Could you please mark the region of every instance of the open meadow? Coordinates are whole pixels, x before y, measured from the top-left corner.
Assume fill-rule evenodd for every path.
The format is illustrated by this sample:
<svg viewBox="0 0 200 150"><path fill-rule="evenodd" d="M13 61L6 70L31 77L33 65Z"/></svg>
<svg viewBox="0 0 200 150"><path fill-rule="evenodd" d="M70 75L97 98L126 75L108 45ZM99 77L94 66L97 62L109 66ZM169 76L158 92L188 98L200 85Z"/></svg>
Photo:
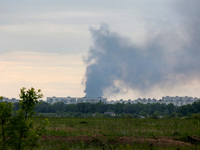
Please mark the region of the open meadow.
<svg viewBox="0 0 200 150"><path fill-rule="evenodd" d="M200 120L196 119L127 119L105 118L48 118L49 122L46 133L42 137L39 149L51 150L62 149L118 149L125 149L129 150L134 149L173 149L171 150L178 149L184 150L191 149L200 149ZM45 118L33 118L38 124Z"/></svg>

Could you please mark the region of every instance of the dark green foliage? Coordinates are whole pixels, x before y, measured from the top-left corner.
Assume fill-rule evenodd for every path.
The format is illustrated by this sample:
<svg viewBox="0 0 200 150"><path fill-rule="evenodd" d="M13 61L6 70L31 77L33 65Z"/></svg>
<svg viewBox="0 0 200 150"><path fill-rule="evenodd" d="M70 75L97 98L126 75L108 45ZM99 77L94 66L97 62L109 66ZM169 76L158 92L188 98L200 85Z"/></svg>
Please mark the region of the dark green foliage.
<svg viewBox="0 0 200 150"><path fill-rule="evenodd" d="M1 125L0 134L1 138L0 139L0 147L1 149L6 150L8 141L7 135L8 137L8 127L10 123L10 119L12 115L12 103L2 102L0 102L0 127ZM0 97L1 100L4 98Z"/></svg>
<svg viewBox="0 0 200 150"><path fill-rule="evenodd" d="M28 89L26 92L26 88L22 88L21 91L20 95L19 96L21 100L20 103L20 107L23 114L24 112L25 118L24 118L26 121L27 117L31 118L34 113L34 111L36 104L37 102L38 104L38 99L43 97L42 93L41 95L41 90L35 91L35 89L34 88Z"/></svg>
<svg viewBox="0 0 200 150"><path fill-rule="evenodd" d="M13 107L12 103L2 102L0 104L0 117L1 123L0 121L1 131L1 143L0 148L3 150L9 149L13 149L20 150L25 148L28 149L32 149L37 146L38 146L38 141L40 137L44 131L47 121L45 121L39 125L35 125L31 118L34 113L34 110L38 99L42 97L41 91L39 90L37 91L33 88L27 90L24 88L21 89L20 97L21 99L19 104L19 108L17 111L13 111Z"/></svg>
<svg viewBox="0 0 200 150"><path fill-rule="evenodd" d="M157 111L158 117L163 116L170 118L174 118L179 117L179 118L189 116L190 118L192 114L195 114L200 113L200 101L198 101L191 104L186 105L182 106L179 106L179 107L172 104L167 104L169 105L156 103L154 104L144 104L140 103L134 104L126 103L128 104L120 103L115 104L111 104L95 103L97 104L89 103L67 104L65 104L61 102L55 103L52 105L48 103L44 102L38 103L36 104L35 111L36 113L41 115L46 114L43 116L51 117L49 116L58 117L97 117L102 116L102 114L111 110L116 114L116 117L124 117L125 113L129 115L129 117L136 118L141 116L150 117ZM14 108L15 110L19 109L19 104L15 103L14 104ZM99 114L100 115L95 115L95 114Z"/></svg>
<svg viewBox="0 0 200 150"><path fill-rule="evenodd" d="M194 113L200 113L200 101L197 101L191 105L191 104L178 107L171 104L165 105L167 104L158 104L160 103L152 104L140 104L142 103L132 104L129 103L125 104L123 103L111 104L95 103L97 104L87 103L69 104L65 104L61 102L55 103L52 105L45 102L36 105L35 111L39 114L40 113L52 113L57 114L53 116L62 117L92 117L102 116L100 115L94 115L97 114L103 114L111 110L116 114L116 117L124 117L126 113L127 114L131 117L133 118L142 116L149 117L154 116L155 112L157 113L157 117L163 116L171 118L190 116Z"/></svg>

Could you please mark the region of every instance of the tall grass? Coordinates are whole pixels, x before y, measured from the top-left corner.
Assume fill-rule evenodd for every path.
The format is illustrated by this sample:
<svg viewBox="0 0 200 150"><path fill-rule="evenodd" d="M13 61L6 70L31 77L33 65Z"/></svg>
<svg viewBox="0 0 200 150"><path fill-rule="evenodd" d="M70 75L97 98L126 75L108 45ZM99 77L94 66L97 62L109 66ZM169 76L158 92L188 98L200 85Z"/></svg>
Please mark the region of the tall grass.
<svg viewBox="0 0 200 150"><path fill-rule="evenodd" d="M81 136L93 137L88 144L80 141L71 141L59 139L43 139L41 144L44 149L50 149L52 148L47 146L51 145L57 149L65 149L61 147L69 149L103 149L121 149L130 149L134 147L137 149L146 149L155 148L155 143L151 147L151 143L144 139L156 139L165 137L166 138L187 142L192 146L186 145L183 147L184 149L189 147L194 149L198 147L199 149L199 144L198 142L194 144L189 141L187 141L188 137L195 137L200 138L200 127L199 129L200 120L196 119L121 119L99 118L49 118L49 124L47 128L46 136L53 136L65 138L70 137L75 138ZM131 143L123 143L117 142L115 140L120 137L133 137L137 139L143 139L142 145L139 140L134 141ZM165 147L161 146L156 148L164 149L168 149L179 148L181 145L177 145L171 146L169 145ZM41 118L35 118L36 122L40 123ZM113 140L116 142L113 144L108 142ZM97 141L91 141L95 139Z"/></svg>

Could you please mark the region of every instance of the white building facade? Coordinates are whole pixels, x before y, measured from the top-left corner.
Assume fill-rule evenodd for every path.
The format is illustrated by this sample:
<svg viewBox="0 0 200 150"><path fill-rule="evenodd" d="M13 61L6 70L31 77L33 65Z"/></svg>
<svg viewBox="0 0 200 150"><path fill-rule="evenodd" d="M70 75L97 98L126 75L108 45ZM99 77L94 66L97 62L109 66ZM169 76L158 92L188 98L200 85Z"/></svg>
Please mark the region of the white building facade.
<svg viewBox="0 0 200 150"><path fill-rule="evenodd" d="M115 100L107 101L107 98L103 98L99 97L98 98L86 97L77 97L79 98L73 97L57 97L53 96L55 97L47 97L47 103L53 104L58 102L62 102L65 104L69 104L86 103L98 103L100 102L106 104L112 104L121 103L128 104L126 103L135 104L139 103L146 104L153 104L157 103L169 105L167 104L173 104L176 106L181 106L194 103L195 102L198 100L200 100L200 98L194 97L187 97L189 96L181 97L177 96L173 97L168 96L164 97L161 98L163 99L158 100L154 98L153 99L149 98L148 99L144 98L139 98L135 100L130 100L132 99L126 100L121 99L119 100Z"/></svg>
<svg viewBox="0 0 200 150"><path fill-rule="evenodd" d="M76 104L76 98L74 97L58 97L52 96L54 97L47 97L47 103L53 104L59 102L63 102L65 104Z"/></svg>
<svg viewBox="0 0 200 150"><path fill-rule="evenodd" d="M53 104L59 102L63 102L65 104L70 104L85 103L97 103L102 102L100 103L105 103L107 102L107 98L100 98L102 97L96 98L89 98L85 97L81 98L71 97L58 97L52 96L54 97L47 97L47 103Z"/></svg>

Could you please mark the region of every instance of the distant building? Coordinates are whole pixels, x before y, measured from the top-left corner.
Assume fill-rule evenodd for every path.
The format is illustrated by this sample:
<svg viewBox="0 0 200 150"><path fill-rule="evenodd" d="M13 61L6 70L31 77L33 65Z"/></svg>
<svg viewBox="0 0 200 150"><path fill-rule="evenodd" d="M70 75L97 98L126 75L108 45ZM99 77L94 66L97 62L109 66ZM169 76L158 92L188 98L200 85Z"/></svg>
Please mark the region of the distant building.
<svg viewBox="0 0 200 150"><path fill-rule="evenodd" d="M157 103L169 105L167 104L174 104L176 106L181 106L194 103L195 102L198 100L200 100L200 98L194 97L195 98L191 97L187 97L189 96L181 97L177 96L173 97L168 96L164 97L161 97L163 98L158 100L154 98L153 99L149 98L148 99L144 98L139 98L135 100L122 100L124 99L113 101L115 100L107 101L107 104L112 104L121 103L128 104L126 103L135 104L139 103L146 104L153 104Z"/></svg>
<svg viewBox="0 0 200 150"><path fill-rule="evenodd" d="M62 102L65 104L69 104L86 103L98 103L100 102L106 104L114 104L118 103L125 104L131 103L129 104L135 104L139 103L146 104L153 104L157 103L169 105L167 104L173 104L176 106L181 106L194 103L195 102L200 99L200 98L194 97L195 98L186 96L184 97L178 97L180 96L170 97L171 96L161 97L163 98L158 100L154 98L153 99L149 98L139 98L135 100L130 100L132 99L125 100L121 99L119 100L115 100L107 101L107 98L103 98L99 97L98 98L86 97L81 97L83 98L77 97L79 98L73 97L57 97L53 96L55 97L47 97L47 102L51 104L57 103L58 102Z"/></svg>
<svg viewBox="0 0 200 150"><path fill-rule="evenodd" d="M107 116L115 116L117 115L113 112L105 112L104 115Z"/></svg>
<svg viewBox="0 0 200 150"><path fill-rule="evenodd" d="M106 103L107 102L107 98L100 98L102 97L97 98L93 98L89 97L91 98L85 97L81 98L77 98L77 103L97 103L101 102L102 103Z"/></svg>
<svg viewBox="0 0 200 150"><path fill-rule="evenodd" d="M47 103L53 104L59 102L63 102L65 104L70 104L85 103L100 103L98 102L106 103L107 99L108 98L100 98L102 97L96 98L89 98L85 97L81 98L71 97L58 97L52 96L54 97L47 97Z"/></svg>
<svg viewBox="0 0 200 150"><path fill-rule="evenodd" d="M173 97L165 96L167 97L162 97L162 99L161 103L170 104L171 103L177 106L188 105L186 104L191 104L197 101L199 98L195 97L194 98L192 97L184 96L186 97L181 97L177 96Z"/></svg>
<svg viewBox="0 0 200 150"><path fill-rule="evenodd" d="M2 101L12 102L11 103L19 102L19 99L14 98L8 99L10 98L3 97L3 99Z"/></svg>
<svg viewBox="0 0 200 150"><path fill-rule="evenodd" d="M107 101L106 104L115 104L115 101L113 100L109 101Z"/></svg>
<svg viewBox="0 0 200 150"><path fill-rule="evenodd" d="M65 104L76 104L76 98L74 97L57 97L53 96L55 97L47 97L47 103L53 104L59 102L63 102Z"/></svg>

